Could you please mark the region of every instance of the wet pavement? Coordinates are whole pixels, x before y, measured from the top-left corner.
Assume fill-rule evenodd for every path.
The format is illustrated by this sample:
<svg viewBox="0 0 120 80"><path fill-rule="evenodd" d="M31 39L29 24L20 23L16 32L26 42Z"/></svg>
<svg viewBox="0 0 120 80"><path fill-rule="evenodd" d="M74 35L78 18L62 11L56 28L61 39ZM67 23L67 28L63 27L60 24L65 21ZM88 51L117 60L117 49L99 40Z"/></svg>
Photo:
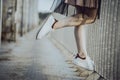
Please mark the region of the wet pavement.
<svg viewBox="0 0 120 80"><path fill-rule="evenodd" d="M82 80L86 77L82 77L78 76L81 74L73 67L73 64L68 64L66 60L67 60L63 53L57 48L56 47L48 38L44 38L41 40L35 40L36 31L39 29L36 29L34 30L28 34L27 33L24 37L20 38L19 39L15 44L12 44L15 46L8 45L5 47L9 47L13 50L10 53L0 54L0 80Z"/></svg>

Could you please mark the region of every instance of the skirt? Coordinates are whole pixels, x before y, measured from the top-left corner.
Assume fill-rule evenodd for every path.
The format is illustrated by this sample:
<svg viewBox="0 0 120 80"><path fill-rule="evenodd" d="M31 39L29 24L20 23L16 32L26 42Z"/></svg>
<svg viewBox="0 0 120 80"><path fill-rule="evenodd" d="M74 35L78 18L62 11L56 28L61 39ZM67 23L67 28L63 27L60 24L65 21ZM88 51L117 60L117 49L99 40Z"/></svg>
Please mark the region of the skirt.
<svg viewBox="0 0 120 80"><path fill-rule="evenodd" d="M70 10L72 9L69 9L69 7L71 4L74 8L75 6L75 10L70 11L70 12L74 12L73 16L75 13L76 15L76 10L78 13L78 9L80 13L84 15L85 14L87 13L88 14L90 10L90 8L98 10L97 11L97 15L96 15L98 18L99 20L100 16L100 10L101 0L63 0L65 1L61 2L61 4L56 8L54 12L61 13L59 14L69 15L69 11Z"/></svg>
<svg viewBox="0 0 120 80"><path fill-rule="evenodd" d="M65 0L65 3L75 6L85 7L92 8L97 8L98 6L98 2L97 1L99 0Z"/></svg>

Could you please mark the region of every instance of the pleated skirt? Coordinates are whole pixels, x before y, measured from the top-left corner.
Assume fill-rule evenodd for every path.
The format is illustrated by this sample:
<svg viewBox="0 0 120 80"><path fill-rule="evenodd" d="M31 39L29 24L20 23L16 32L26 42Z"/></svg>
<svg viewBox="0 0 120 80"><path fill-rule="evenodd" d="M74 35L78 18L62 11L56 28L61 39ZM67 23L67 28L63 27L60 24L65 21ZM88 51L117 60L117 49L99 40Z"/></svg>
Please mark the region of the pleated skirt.
<svg viewBox="0 0 120 80"><path fill-rule="evenodd" d="M92 8L98 8L98 2L97 1L99 0L65 0L65 3L75 6L85 7Z"/></svg>
<svg viewBox="0 0 120 80"><path fill-rule="evenodd" d="M73 12L77 11L75 12L78 12L77 14L81 13L79 14L81 14L85 15L83 14L87 15L86 14L90 15L88 14L91 13L91 10L96 9L97 11L97 15L96 15L99 19L100 17L100 10L101 0L64 0L55 10L55 12L66 15L69 15L69 10L72 10L70 9L69 9L69 5L73 5L71 6L75 7L75 10L70 11L70 13L71 15L71 11L73 13L75 13L72 15L76 14L76 13Z"/></svg>

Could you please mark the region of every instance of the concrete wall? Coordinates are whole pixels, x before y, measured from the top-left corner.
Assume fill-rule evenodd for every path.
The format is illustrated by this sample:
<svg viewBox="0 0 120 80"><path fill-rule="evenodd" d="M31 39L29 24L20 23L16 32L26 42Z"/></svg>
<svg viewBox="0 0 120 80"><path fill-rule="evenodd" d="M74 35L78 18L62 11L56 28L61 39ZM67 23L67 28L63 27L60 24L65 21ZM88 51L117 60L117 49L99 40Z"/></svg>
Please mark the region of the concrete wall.
<svg viewBox="0 0 120 80"><path fill-rule="evenodd" d="M2 9L3 7L2 11L3 15L2 14L3 18L3 26L1 27L5 27L5 23L7 16L7 12L9 7L13 7L13 14L11 15L14 15L15 9L15 0L3 0L2 6L3 4Z"/></svg>
<svg viewBox="0 0 120 80"><path fill-rule="evenodd" d="M8 19L8 9L10 9L11 7L12 13L11 18L12 16L11 23L13 29L15 23L14 22L15 6L15 0L2 0L2 25L1 23L2 29L2 38L3 40L7 40L6 35L6 31L5 33L6 29L6 22ZM13 40L13 36L15 35L13 35L10 40ZM12 34L12 29L11 32Z"/></svg>
<svg viewBox="0 0 120 80"><path fill-rule="evenodd" d="M19 36L20 33L21 35L22 30L22 26L21 28L22 24L21 26L22 16L22 0L17 0L17 10L15 14L15 18L16 28L16 38L20 37Z"/></svg>
<svg viewBox="0 0 120 80"><path fill-rule="evenodd" d="M37 4L38 0L17 0L17 5L16 18L16 22L17 32L16 30L17 34L20 34L21 36L28 32L29 31L33 29L33 28L38 26L38 21L39 21L38 17Z"/></svg>
<svg viewBox="0 0 120 80"><path fill-rule="evenodd" d="M29 0L29 29L31 29L37 26L38 26L39 19L38 14L38 0L34 0L33 2L33 0Z"/></svg>
<svg viewBox="0 0 120 80"><path fill-rule="evenodd" d="M86 37L86 46L85 48L88 54L94 60L96 67L95 65L95 70L105 78L108 80L119 80L120 78L120 60L120 56L119 52L120 48L120 4L120 0L102 0L101 9L101 13L100 20L97 20L94 24L86 25L85 25L84 29ZM73 32L73 28L68 28L64 29L58 30L53 33L52 33L51 37L55 39L68 49L70 52L75 54L77 51L75 42Z"/></svg>
<svg viewBox="0 0 120 80"><path fill-rule="evenodd" d="M5 25L6 19L8 7L12 7L14 8L13 15L13 17L14 19L12 23L14 27L15 25L14 29L15 33L14 34L16 39L21 36L22 36L29 31L33 29L33 28L38 26L39 19L38 14L38 9L37 9L38 7L37 2L38 4L38 0L3 0L3 8L2 13L3 13L2 17L3 16L2 20L3 20L2 26L4 29Z"/></svg>

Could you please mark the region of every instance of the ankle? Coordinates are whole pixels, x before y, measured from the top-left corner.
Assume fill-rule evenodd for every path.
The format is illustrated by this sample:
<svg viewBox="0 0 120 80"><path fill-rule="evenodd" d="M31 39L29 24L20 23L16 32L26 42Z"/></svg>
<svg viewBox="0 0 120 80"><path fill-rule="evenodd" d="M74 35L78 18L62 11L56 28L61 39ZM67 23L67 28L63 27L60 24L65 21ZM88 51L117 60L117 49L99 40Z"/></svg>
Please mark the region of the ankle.
<svg viewBox="0 0 120 80"><path fill-rule="evenodd" d="M79 58L84 60L85 58L86 60L86 56L84 55L82 55L78 53L75 58Z"/></svg>
<svg viewBox="0 0 120 80"><path fill-rule="evenodd" d="M55 19L55 21L52 27L52 29L56 29L56 26L55 26L58 21Z"/></svg>

